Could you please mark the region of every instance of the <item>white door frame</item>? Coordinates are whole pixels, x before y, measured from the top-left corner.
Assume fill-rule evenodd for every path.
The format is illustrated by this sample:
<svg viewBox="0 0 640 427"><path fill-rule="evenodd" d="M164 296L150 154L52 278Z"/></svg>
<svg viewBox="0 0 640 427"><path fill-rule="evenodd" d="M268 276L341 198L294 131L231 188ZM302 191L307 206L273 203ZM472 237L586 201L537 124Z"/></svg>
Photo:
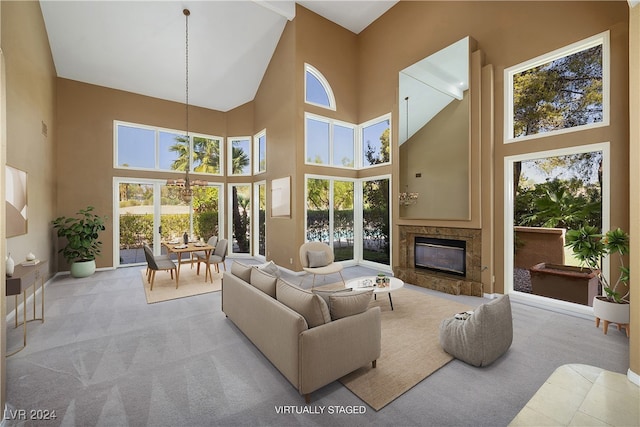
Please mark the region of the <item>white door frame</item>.
<svg viewBox="0 0 640 427"><path fill-rule="evenodd" d="M514 290L513 276L514 270L514 253L509 249L514 247L514 197L513 166L515 162L534 159L575 154L587 152L601 151L603 155L602 202L602 224L603 230L608 230L610 225L610 142L603 142L559 149L527 153L505 157L504 162L504 276L504 294L510 294L510 299L526 304L541 307L555 311L578 315L589 319L593 319L593 311L591 307L520 292ZM603 265L603 273L608 276L609 270L609 263L606 259Z"/></svg>

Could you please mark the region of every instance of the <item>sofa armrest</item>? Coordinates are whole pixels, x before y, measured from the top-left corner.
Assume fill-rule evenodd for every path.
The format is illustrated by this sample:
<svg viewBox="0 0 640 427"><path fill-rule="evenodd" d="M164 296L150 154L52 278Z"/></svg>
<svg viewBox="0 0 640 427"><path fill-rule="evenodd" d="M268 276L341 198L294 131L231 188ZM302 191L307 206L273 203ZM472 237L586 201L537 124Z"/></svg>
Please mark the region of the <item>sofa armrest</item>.
<svg viewBox="0 0 640 427"><path fill-rule="evenodd" d="M298 350L299 333L307 329L307 324L303 316L292 310L258 289L229 273L225 272L223 276L223 310L226 315L294 386L298 384L298 368L297 364L299 359Z"/></svg>
<svg viewBox="0 0 640 427"><path fill-rule="evenodd" d="M379 358L381 349L381 315L379 307L373 307L362 313L337 320L302 332L299 338L299 383L298 388L301 394L308 394Z"/></svg>

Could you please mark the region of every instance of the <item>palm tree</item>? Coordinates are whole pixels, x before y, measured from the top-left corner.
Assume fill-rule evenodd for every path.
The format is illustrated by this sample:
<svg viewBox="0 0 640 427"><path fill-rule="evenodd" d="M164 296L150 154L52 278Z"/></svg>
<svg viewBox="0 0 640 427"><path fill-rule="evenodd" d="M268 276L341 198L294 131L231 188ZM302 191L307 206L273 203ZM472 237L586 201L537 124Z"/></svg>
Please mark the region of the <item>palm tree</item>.
<svg viewBox="0 0 640 427"><path fill-rule="evenodd" d="M212 173L216 174L220 172L220 141L198 137L194 137L194 150L193 159L195 164L199 165L193 169L196 172Z"/></svg>
<svg viewBox="0 0 640 427"><path fill-rule="evenodd" d="M189 138L185 136L175 136L176 144L169 147L169 151L178 153L178 157L173 161L171 165L171 169L181 171L187 171L189 168Z"/></svg>

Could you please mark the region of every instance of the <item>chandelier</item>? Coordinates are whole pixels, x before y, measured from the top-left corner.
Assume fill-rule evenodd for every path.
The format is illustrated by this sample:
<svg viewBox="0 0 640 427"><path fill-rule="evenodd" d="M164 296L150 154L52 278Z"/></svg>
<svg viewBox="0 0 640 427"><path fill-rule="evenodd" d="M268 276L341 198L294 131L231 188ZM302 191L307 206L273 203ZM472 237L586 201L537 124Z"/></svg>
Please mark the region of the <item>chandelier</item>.
<svg viewBox="0 0 640 427"><path fill-rule="evenodd" d="M183 9L183 13L185 17L185 102L186 124L186 135L187 143L190 144L189 129L189 48L189 33L188 20L190 13L189 9ZM189 174L190 165L187 165L187 170L184 178L176 179L168 179L165 185L181 187L180 196L185 203L190 204L193 196L193 187L202 186L206 186L208 182L201 180L191 180Z"/></svg>

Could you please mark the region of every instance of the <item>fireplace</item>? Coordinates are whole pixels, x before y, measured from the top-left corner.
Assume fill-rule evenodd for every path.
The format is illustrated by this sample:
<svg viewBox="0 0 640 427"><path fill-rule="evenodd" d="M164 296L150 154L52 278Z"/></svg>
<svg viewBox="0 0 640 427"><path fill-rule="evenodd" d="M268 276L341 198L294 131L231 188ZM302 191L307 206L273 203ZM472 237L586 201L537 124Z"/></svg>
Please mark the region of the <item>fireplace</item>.
<svg viewBox="0 0 640 427"><path fill-rule="evenodd" d="M414 261L415 267L465 277L466 275L466 242L462 240L435 238L415 236Z"/></svg>
<svg viewBox="0 0 640 427"><path fill-rule="evenodd" d="M398 228L399 234L399 256L394 271L395 276L407 283L456 295L462 295L483 296L482 270L482 229L400 224Z"/></svg>

